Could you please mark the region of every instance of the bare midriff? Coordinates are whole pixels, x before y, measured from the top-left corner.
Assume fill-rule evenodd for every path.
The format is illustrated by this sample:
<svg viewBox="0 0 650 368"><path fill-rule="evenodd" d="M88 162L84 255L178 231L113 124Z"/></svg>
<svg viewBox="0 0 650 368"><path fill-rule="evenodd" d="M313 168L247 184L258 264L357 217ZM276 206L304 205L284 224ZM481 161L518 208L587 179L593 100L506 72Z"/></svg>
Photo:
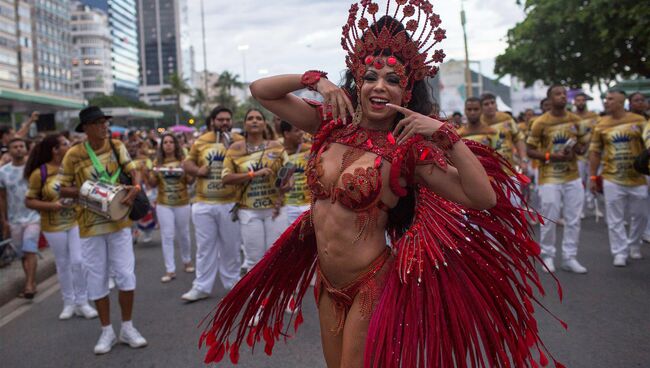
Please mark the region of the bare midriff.
<svg viewBox="0 0 650 368"><path fill-rule="evenodd" d="M385 251L386 245L385 230L389 214L385 211L375 211L376 221L372 221L361 231L357 225L359 216L365 214L346 208L337 201L333 201L329 198L316 200L312 210L314 228L317 242L319 265L325 277L336 287L341 287L352 282L361 274ZM332 144L327 151L323 153L321 162L323 170L321 181L324 185L329 185L337 179L336 187L341 185L339 172L342 159L347 147L339 144ZM381 201L391 208L397 204L398 198L390 189L389 182L390 164L384 160L381 166L381 191L379 197ZM343 172L353 172L358 168L372 167L377 155L366 152Z"/></svg>

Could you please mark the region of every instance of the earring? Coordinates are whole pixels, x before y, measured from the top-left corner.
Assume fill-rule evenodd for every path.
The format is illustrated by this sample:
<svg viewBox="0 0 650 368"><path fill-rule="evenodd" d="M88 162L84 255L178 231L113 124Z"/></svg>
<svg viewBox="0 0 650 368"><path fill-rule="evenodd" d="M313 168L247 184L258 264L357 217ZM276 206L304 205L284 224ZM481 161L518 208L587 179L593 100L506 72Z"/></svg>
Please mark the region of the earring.
<svg viewBox="0 0 650 368"><path fill-rule="evenodd" d="M361 98L360 92L361 86L361 84L359 84L359 88L357 90L357 104L353 118L352 122L355 126L359 126L361 122L362 117Z"/></svg>
<svg viewBox="0 0 650 368"><path fill-rule="evenodd" d="M356 107L352 123L356 126L359 126L361 122L362 116L362 111L360 102L359 102Z"/></svg>

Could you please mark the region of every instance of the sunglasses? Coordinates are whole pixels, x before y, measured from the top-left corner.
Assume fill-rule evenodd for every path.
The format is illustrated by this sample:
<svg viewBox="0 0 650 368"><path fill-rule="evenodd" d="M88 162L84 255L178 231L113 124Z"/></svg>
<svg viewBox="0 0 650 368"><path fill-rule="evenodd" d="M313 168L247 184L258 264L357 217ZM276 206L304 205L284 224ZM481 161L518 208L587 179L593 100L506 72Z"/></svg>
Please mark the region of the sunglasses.
<svg viewBox="0 0 650 368"><path fill-rule="evenodd" d="M275 182L275 187L280 188L286 185L286 182L292 177L296 170L296 165L292 163L288 163L281 167L277 174Z"/></svg>

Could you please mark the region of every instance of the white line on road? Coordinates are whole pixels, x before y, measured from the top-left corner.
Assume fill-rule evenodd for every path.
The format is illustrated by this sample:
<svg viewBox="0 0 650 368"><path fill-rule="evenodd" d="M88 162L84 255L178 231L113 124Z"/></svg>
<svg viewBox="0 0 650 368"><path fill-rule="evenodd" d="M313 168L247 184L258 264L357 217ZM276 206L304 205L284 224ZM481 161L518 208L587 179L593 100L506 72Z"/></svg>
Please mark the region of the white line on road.
<svg viewBox="0 0 650 368"><path fill-rule="evenodd" d="M49 278L40 284L38 288L45 291L38 292L32 301L20 298L16 298L4 306L0 308L0 328L4 327L5 325L14 320L31 309L35 305L39 304L44 300L60 289L60 286L56 275Z"/></svg>

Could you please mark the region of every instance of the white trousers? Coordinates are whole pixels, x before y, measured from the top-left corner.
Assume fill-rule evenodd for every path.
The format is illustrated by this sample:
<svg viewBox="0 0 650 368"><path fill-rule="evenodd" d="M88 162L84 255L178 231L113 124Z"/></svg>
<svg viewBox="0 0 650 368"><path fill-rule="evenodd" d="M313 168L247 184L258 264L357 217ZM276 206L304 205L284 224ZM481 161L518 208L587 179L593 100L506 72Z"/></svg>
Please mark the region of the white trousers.
<svg viewBox="0 0 650 368"><path fill-rule="evenodd" d="M257 210L243 209L239 211L239 215L241 226L241 236L243 241L244 261L242 267L249 270L261 260L265 253L278 238L287 227L287 219L286 210L283 209L275 219L272 218L273 213L273 209L265 209Z"/></svg>
<svg viewBox="0 0 650 368"><path fill-rule="evenodd" d="M603 188L605 200L610 248L613 256L620 255L628 257L629 247L641 246L641 238L643 233L646 228L648 212L648 189L646 185L634 186L623 186L604 179ZM628 215L630 226L629 235L625 228L626 208L629 212Z"/></svg>
<svg viewBox="0 0 650 368"><path fill-rule="evenodd" d="M80 305L88 303L88 297L86 283L86 268L84 264L78 226L75 226L65 231L55 232L43 232L44 235L55 257L55 263L63 300L65 305Z"/></svg>
<svg viewBox="0 0 650 368"><path fill-rule="evenodd" d="M299 206L289 206L288 204L285 208L287 221L287 227L293 223L301 214L308 210L309 210L310 206L309 205Z"/></svg>
<svg viewBox="0 0 650 368"><path fill-rule="evenodd" d="M580 176L584 187L588 188L590 184L589 172L589 164L588 159L584 160L578 160L578 167ZM595 206L595 202L596 198L593 193L589 190L585 190L584 199L584 207L592 210Z"/></svg>
<svg viewBox="0 0 650 368"><path fill-rule="evenodd" d="M156 207L156 211L160 228L163 255L166 271L168 273L174 273L176 269L174 253L174 240L177 239L181 254L182 263L186 264L191 262L190 220L191 213L191 209L190 205L180 206L175 207L158 204Z"/></svg>
<svg viewBox="0 0 650 368"><path fill-rule="evenodd" d="M579 240L581 221L580 217L582 210L584 199L584 189L580 178L566 183L558 184L544 184L539 186L539 192L541 203L541 213L546 219L545 224L540 227L540 244L542 251L542 256L554 258L556 251L556 225L555 221L559 219L561 211L563 210L564 226L562 245L562 256L564 260L575 258L577 254Z"/></svg>
<svg viewBox="0 0 650 368"><path fill-rule="evenodd" d="M231 289L239 279L240 271L240 253L241 241L238 223L232 221L230 211L234 205L233 203L225 204L194 203L191 210L197 244L196 257L196 276L193 284L194 288L206 293L211 293L218 273L225 289Z"/></svg>
<svg viewBox="0 0 650 368"><path fill-rule="evenodd" d="M114 277L117 288L121 291L130 291L135 290L136 280L134 269L135 262L134 257L132 233L130 228L126 228L112 233L85 238L81 238L82 254L85 260L87 273L87 286L89 299L94 301L103 298L109 294L109 268L110 270L110 275Z"/></svg>

